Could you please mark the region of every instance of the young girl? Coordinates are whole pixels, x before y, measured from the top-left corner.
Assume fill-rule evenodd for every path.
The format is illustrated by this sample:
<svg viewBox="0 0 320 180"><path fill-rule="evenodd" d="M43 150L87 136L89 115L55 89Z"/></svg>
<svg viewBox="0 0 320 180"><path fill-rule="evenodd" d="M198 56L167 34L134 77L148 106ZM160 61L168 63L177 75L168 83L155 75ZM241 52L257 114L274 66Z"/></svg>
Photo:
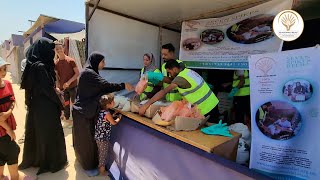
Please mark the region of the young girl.
<svg viewBox="0 0 320 180"><path fill-rule="evenodd" d="M99 171L100 175L108 175L108 173L105 168L106 162L107 160L108 148L111 132L111 127L112 125L116 125L121 119L121 115L115 118L116 114L116 113L112 115L109 111L109 109L113 108L115 103L114 100L114 95L112 94L106 94L108 95L103 95L100 99L100 108L101 108L97 122L95 126L95 139L98 147L99 161Z"/></svg>
<svg viewBox="0 0 320 180"><path fill-rule="evenodd" d="M10 174L11 180L28 179L34 179L28 176L20 177L18 171L18 157L20 152L20 148L15 141L15 134L13 130L17 129L16 128L16 122L14 117L12 113L15 103L15 99L14 94L11 83L9 81L2 79L6 77L7 69L7 65L11 64L6 62L0 57L0 180L6 180L9 178L3 175L4 167L6 163Z"/></svg>

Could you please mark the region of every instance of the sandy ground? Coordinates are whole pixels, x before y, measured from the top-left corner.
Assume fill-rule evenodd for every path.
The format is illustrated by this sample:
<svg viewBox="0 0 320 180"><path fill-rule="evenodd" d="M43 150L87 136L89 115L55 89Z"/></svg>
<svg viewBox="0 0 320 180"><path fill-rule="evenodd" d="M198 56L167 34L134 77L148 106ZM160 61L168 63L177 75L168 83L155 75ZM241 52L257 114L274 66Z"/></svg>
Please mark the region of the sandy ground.
<svg viewBox="0 0 320 180"><path fill-rule="evenodd" d="M64 169L56 173L47 173L39 175L38 178L40 180L87 180L85 179L95 180L110 179L107 177L98 176L96 177L89 177L85 174L80 166L76 160L73 149L72 144L72 130L68 128L64 128L67 152L69 165ZM17 84L13 84L13 89L15 93L15 97L17 102L17 104L13 112L18 125L16 132L17 141L22 136L24 132L24 128L25 118L26 112L24 104L24 91L20 90L20 86ZM24 170L19 173L29 175L36 177L37 168L29 168L31 169ZM23 145L24 144L20 144L21 150L19 158L19 163L22 161ZM9 175L7 168L5 168L4 174ZM10 74L8 74L6 79L10 81Z"/></svg>

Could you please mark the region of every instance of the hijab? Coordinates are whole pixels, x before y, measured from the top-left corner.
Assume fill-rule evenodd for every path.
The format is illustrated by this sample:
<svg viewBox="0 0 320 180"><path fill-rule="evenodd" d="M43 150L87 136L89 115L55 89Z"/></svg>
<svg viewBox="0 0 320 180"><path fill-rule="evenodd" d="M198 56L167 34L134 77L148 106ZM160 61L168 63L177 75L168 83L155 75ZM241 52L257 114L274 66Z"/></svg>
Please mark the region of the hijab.
<svg viewBox="0 0 320 180"><path fill-rule="evenodd" d="M22 76L21 87L23 89L31 89L33 86L33 78L28 78L31 72L33 72L34 68L40 63L44 64L46 69L48 73L55 82L56 79L54 69L55 66L54 61L55 52L54 51L55 45L52 40L49 39L44 37L41 37L41 38L37 40L27 49L26 54L26 58L27 60L25 69Z"/></svg>
<svg viewBox="0 0 320 180"><path fill-rule="evenodd" d="M155 65L155 62L154 57L152 53L147 53L143 55L146 56L150 59L151 62L149 66L145 66L144 68L144 72L148 72L148 71L152 72L156 70L157 69Z"/></svg>
<svg viewBox="0 0 320 180"><path fill-rule="evenodd" d="M85 68L90 69L91 69L97 73L98 74L99 74L99 70L98 67L101 61L105 58L104 55L103 56L100 52L94 51L96 52L92 52L89 57L86 63Z"/></svg>

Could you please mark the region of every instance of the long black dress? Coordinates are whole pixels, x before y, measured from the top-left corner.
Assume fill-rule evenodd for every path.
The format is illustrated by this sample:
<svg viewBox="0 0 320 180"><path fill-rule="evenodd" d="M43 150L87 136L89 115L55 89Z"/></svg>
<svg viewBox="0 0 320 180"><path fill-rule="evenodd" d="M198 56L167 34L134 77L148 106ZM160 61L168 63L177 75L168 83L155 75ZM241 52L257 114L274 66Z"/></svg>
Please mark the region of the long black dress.
<svg viewBox="0 0 320 180"><path fill-rule="evenodd" d="M79 162L84 170L92 170L98 168L98 156L97 147L96 143L94 139L94 127L98 113L99 109L99 100L102 95L116 91L119 91L125 89L124 83L118 84L114 84L110 83L105 80L99 75L98 68L99 63L104 59L104 56L97 52L91 54L87 62L85 69L81 72L79 80L77 95L75 102L73 106L73 143L76 157Z"/></svg>
<svg viewBox="0 0 320 180"><path fill-rule="evenodd" d="M48 172L56 172L64 168L67 163L67 159L65 141L63 129L61 124L60 117L62 106L61 102L55 91L55 81L53 68L52 64L54 55L52 41L45 39L40 39L31 47L29 49L27 53L28 63L26 68L27 72L23 75L22 86L26 92L26 102L28 109L26 120L25 140L22 163L19 165L19 169L25 169L31 167L40 167L40 168L37 174Z"/></svg>

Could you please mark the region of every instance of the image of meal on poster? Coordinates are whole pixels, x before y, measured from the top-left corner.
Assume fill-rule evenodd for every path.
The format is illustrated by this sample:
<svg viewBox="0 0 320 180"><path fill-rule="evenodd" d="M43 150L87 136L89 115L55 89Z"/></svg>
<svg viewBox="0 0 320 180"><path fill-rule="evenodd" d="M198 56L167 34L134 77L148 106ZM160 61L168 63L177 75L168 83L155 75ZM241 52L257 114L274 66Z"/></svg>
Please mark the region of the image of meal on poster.
<svg viewBox="0 0 320 180"><path fill-rule="evenodd" d="M301 128L302 122L301 116L297 109L289 103L281 101L270 101L260 106L256 113L256 123L261 132L266 136L272 139L279 140L286 140L291 138L298 134Z"/></svg>
<svg viewBox="0 0 320 180"><path fill-rule="evenodd" d="M197 50L199 47L200 49L201 43L200 39L196 38L189 38L185 40L184 40L182 45L183 45L184 50L188 51Z"/></svg>
<svg viewBox="0 0 320 180"><path fill-rule="evenodd" d="M224 40L224 36L225 36L223 32L221 30L213 29L206 29L208 30L204 30L200 35L200 38L203 43L211 45L219 43Z"/></svg>
<svg viewBox="0 0 320 180"><path fill-rule="evenodd" d="M302 79L295 79L297 80L292 80L286 83L283 88L283 94L289 99L294 102L303 102L311 98L311 97L313 93L313 88L311 84L307 81Z"/></svg>
<svg viewBox="0 0 320 180"><path fill-rule="evenodd" d="M246 44L251 44L260 42L271 38L274 37L274 33L272 29L272 26L273 20L275 16L273 15L259 15L248 19L246 19L242 21L235 24L228 28L226 33L229 39L237 43Z"/></svg>

